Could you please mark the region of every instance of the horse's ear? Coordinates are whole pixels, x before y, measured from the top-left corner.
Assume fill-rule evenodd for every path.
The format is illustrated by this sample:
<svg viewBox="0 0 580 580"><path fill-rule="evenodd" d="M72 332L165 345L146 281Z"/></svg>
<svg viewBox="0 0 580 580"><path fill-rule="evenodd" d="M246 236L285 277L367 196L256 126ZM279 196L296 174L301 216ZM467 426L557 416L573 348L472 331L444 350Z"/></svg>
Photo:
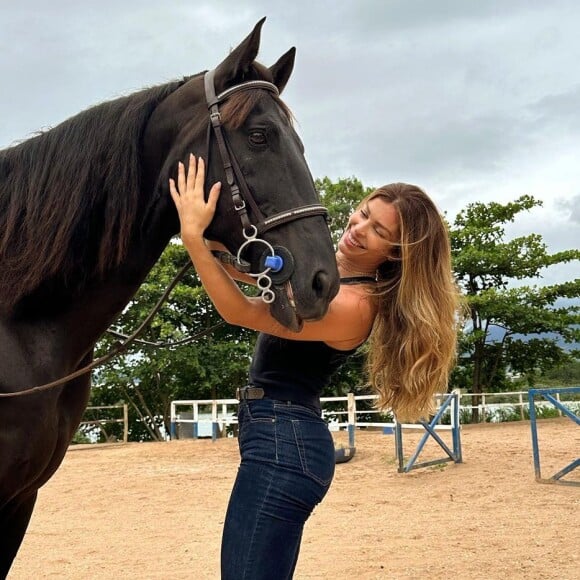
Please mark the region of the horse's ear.
<svg viewBox="0 0 580 580"><path fill-rule="evenodd" d="M261 28L266 18L264 16L255 26L252 32L234 49L230 53L216 68L214 80L216 93L218 94L229 87L244 81L247 74L259 51Z"/></svg>
<svg viewBox="0 0 580 580"><path fill-rule="evenodd" d="M293 70L295 59L296 49L293 47L278 59L279 60L273 65L269 69L272 75L274 84L276 85L280 93L283 91L290 77Z"/></svg>

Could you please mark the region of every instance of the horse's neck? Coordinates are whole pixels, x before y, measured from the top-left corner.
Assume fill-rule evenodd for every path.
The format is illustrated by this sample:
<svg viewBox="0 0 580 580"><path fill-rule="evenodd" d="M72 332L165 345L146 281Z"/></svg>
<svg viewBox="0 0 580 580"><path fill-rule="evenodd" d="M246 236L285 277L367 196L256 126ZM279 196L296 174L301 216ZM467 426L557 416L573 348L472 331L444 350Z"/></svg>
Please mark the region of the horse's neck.
<svg viewBox="0 0 580 580"><path fill-rule="evenodd" d="M122 265L115 273L98 283L86 288L84 293L78 298L63 319L63 323L68 327L70 333L79 344L84 343L85 349L91 347L102 335L121 313L133 297L156 262L169 241L171 235L167 234L156 240L154 247L150 246L146 249L141 247L133 252L129 252L127 263Z"/></svg>
<svg viewBox="0 0 580 580"><path fill-rule="evenodd" d="M67 367L73 367L91 351L97 341L120 314L132 298L168 243L170 236L167 232L165 236L156 238L148 247L141 246L130 251L126 262L101 281L87 283L85 287L73 297L69 297L55 289L54 294L47 293L31 297L21 315L22 323L20 327L25 333L24 338L33 343L37 340L45 343L53 335L62 352L62 364Z"/></svg>
<svg viewBox="0 0 580 580"><path fill-rule="evenodd" d="M69 349L75 353L74 358L81 358L87 351L91 349L99 338L120 314L139 288L140 282L125 282L118 280L105 280L78 298L60 320L60 324L66 329L68 338L70 342Z"/></svg>

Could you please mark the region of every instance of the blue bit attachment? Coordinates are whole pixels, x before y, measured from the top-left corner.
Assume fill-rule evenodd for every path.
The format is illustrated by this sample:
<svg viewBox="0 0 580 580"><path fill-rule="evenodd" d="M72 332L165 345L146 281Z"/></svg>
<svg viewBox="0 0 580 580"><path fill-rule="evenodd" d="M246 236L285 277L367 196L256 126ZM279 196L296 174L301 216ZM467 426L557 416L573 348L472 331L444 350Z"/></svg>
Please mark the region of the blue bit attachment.
<svg viewBox="0 0 580 580"><path fill-rule="evenodd" d="M282 257L278 255L274 255L270 256L267 256L264 263L266 267L270 268L272 272L277 272L281 271L284 266L284 261Z"/></svg>

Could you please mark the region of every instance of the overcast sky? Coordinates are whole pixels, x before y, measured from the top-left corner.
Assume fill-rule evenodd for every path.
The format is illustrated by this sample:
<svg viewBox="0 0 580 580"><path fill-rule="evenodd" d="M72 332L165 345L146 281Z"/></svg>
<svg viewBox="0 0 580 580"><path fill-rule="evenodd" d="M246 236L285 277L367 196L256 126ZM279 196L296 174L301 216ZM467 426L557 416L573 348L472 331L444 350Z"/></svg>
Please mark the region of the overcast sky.
<svg viewBox="0 0 580 580"><path fill-rule="evenodd" d="M422 186L450 218L472 201L509 202L526 193L544 201L543 206L520 218L510 231L513 235L541 233L551 252L580 247L580 2L574 0L352 0L348 1L288 0L156 0L0 0L0 149L54 125L91 105L216 66L250 31L259 19L265 16L259 60L269 66L292 45L297 47L296 67L283 97L296 115L313 177L358 177L367 187L404 180ZM551 270L540 284L580 277L579 262Z"/></svg>

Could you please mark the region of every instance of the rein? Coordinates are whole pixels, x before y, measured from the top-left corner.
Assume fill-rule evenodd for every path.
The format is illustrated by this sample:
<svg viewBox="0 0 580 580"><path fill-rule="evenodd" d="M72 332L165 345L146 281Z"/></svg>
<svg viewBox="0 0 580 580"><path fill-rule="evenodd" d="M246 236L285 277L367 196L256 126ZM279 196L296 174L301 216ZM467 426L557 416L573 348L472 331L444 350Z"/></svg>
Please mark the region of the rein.
<svg viewBox="0 0 580 580"><path fill-rule="evenodd" d="M126 337L124 341L119 344L106 354L93 361L87 365L55 381L21 391L10 393L0 393L0 398L12 398L25 396L54 388L88 373L95 368L107 362L117 355L125 351L132 343L136 342L138 338L148 326L154 317L166 301L173 289L186 272L192 265L191 261L181 268L158 301L146 317L132 334ZM187 338L188 342L210 332L220 324L218 324L195 335ZM183 341L177 341L176 345Z"/></svg>
<svg viewBox="0 0 580 580"><path fill-rule="evenodd" d="M226 320L221 320L215 324L199 332L182 339L175 341L170 341L162 343L149 341L141 339L135 339L133 343L154 348L172 348L182 346L210 333L226 324ZM127 339L131 336L109 329L105 332L118 338Z"/></svg>

